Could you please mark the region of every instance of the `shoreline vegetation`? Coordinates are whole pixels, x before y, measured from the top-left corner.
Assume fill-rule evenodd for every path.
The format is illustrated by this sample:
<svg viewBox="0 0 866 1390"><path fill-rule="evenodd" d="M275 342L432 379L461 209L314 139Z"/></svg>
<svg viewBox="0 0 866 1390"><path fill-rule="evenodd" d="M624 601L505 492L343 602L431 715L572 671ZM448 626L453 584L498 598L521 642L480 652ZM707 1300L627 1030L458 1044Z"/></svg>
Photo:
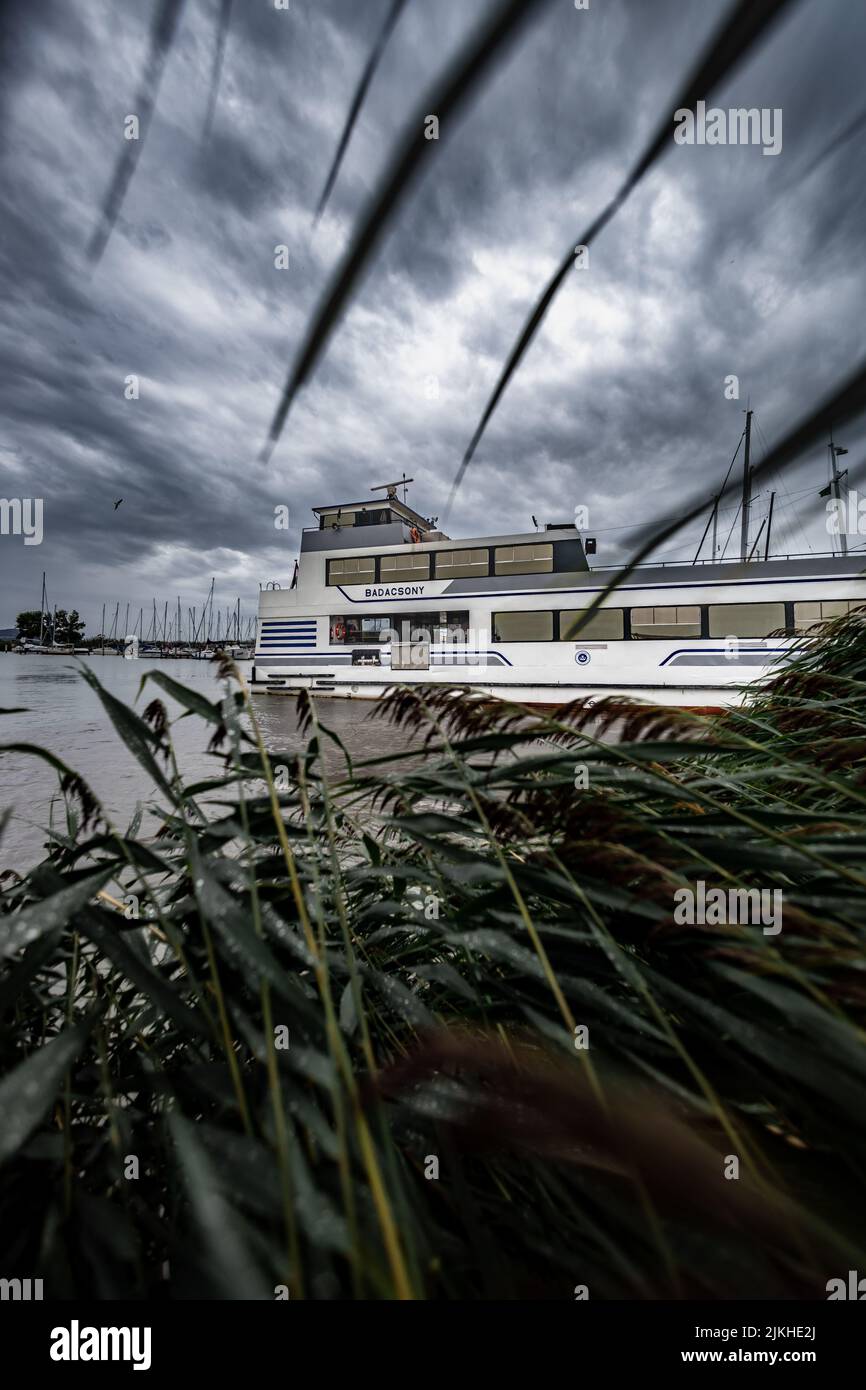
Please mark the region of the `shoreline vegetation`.
<svg viewBox="0 0 866 1390"><path fill-rule="evenodd" d="M744 707L713 718L636 706L574 705L540 713L437 691L398 689L367 717L391 721L396 752L328 773L320 749L334 741L325 710L300 696L304 751L267 750L236 666L222 659L225 698L214 703L157 669L144 675L138 714L83 671L118 734L156 786L162 824L156 838L110 825L86 783L53 752L2 742L56 768L67 811L35 868L4 868L0 899L0 1275L43 1279L46 1298L651 1299L826 1298L828 1282L865 1267L866 1043L866 625L854 615L831 624ZM675 905L700 884L702 894L778 893L780 930L767 934L758 922L684 922ZM219 754L213 777L185 784L178 771L163 693L178 702ZM616 720L618 742L599 737Z"/></svg>

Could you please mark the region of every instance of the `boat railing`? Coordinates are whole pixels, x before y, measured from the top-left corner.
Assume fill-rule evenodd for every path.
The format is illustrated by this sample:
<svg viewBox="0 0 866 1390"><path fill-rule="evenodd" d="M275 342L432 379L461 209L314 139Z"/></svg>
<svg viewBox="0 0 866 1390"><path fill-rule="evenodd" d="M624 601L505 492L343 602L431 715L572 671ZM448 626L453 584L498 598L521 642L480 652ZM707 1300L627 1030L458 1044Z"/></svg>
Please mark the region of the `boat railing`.
<svg viewBox="0 0 866 1390"><path fill-rule="evenodd" d="M738 565L809 559L848 560L851 555L844 555L840 552L828 551L820 552L810 551L804 552L774 553L765 560L761 557L744 561L740 556L709 557L692 560L687 559L671 560L650 560L641 562L639 568L692 567L707 565ZM622 564L616 564L591 566L594 573L600 570L618 570L623 568ZM318 532L320 527L303 527L303 532ZM471 544L476 545L489 538L471 538ZM470 543L454 539L451 544L457 546ZM497 538L490 538L494 543Z"/></svg>
<svg viewBox="0 0 866 1390"><path fill-rule="evenodd" d="M804 559L849 560L851 555L844 555L840 552L827 551L821 552L775 553L767 558L744 560L738 556L692 559L641 561L637 568L693 568L706 565L729 565L750 566L777 561L794 561ZM624 564L592 566L593 573L605 570L621 570Z"/></svg>

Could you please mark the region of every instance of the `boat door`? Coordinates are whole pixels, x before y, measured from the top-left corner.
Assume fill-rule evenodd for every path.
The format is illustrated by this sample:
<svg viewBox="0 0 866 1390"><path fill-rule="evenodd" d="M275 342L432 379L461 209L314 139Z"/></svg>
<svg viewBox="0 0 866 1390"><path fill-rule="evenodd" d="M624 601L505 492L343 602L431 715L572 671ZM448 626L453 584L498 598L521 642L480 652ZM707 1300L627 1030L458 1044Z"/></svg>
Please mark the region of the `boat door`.
<svg viewBox="0 0 866 1390"><path fill-rule="evenodd" d="M391 648L391 670L428 670L430 665L430 642L428 637L419 640L399 641L392 641Z"/></svg>

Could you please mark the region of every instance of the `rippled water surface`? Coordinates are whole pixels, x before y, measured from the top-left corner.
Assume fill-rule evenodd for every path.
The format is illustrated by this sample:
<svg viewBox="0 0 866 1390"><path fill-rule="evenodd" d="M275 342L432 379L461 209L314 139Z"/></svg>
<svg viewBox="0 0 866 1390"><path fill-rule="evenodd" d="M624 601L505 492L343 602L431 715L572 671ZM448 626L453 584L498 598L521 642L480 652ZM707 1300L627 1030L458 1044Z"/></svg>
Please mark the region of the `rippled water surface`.
<svg viewBox="0 0 866 1390"><path fill-rule="evenodd" d="M0 743L36 743L57 755L88 782L116 825L124 829L138 804L157 796L153 782L116 733L97 696L79 674L79 661L73 657L0 654L0 709L21 712L0 714ZM0 842L0 867L26 868L38 859L53 808L56 824L63 825L56 772L45 763L23 752L0 755L0 808L12 807L12 817ZM140 678L150 669L159 669L215 700L223 693L211 662L186 659L153 662L95 655L86 660L105 688L141 712L155 695L164 701L173 719L183 710L157 687L148 683L139 697ZM368 757L391 752L407 738L370 716L371 704L327 699L319 705L322 720L337 732L353 755ZM301 746L294 699L264 695L252 697L268 748L291 751ZM205 750L211 731L196 717L178 719L172 729L182 773L197 778L223 766L220 759ZM330 769L336 772L345 765L341 752L330 740L322 750Z"/></svg>

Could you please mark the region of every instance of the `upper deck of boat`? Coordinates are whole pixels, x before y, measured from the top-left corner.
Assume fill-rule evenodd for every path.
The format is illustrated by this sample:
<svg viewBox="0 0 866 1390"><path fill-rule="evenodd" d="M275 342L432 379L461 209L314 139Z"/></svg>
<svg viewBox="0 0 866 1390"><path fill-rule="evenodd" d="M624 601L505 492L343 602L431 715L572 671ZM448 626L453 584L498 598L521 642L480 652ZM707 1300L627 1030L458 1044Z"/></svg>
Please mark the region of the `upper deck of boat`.
<svg viewBox="0 0 866 1390"><path fill-rule="evenodd" d="M579 577L581 585L607 582L623 569L624 564L588 565L582 539L573 523L554 524L535 531L451 538L435 528L435 519L425 518L395 497L339 504L313 509L319 520L318 527L303 529L301 543L302 556L315 553L319 557L400 553L410 544L414 553L490 549L506 546L554 544L553 573L524 576L543 588L567 574ZM642 577L656 584L707 584L717 580L731 581L741 577L750 581L794 579L825 575L843 578L866 575L866 554L829 552L779 555L743 560L739 557L642 562L629 576L629 586L640 584ZM472 587L487 587L479 578Z"/></svg>

